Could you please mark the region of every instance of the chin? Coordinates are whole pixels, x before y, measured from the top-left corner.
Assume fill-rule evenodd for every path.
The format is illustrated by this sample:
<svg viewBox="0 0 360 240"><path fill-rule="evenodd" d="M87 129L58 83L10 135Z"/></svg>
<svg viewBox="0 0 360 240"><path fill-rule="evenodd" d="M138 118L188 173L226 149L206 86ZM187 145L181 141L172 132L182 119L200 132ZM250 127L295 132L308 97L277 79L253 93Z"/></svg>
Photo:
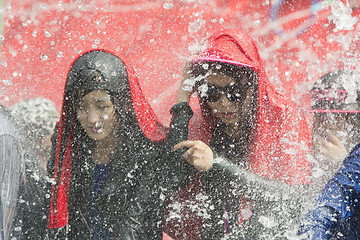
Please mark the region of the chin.
<svg viewBox="0 0 360 240"><path fill-rule="evenodd" d="M233 125L234 127L237 122L237 120L225 119L221 119L221 120L223 124L232 126Z"/></svg>
<svg viewBox="0 0 360 240"><path fill-rule="evenodd" d="M88 137L93 140L96 141L100 141L106 138L107 135L103 134L99 134L89 133L87 132Z"/></svg>

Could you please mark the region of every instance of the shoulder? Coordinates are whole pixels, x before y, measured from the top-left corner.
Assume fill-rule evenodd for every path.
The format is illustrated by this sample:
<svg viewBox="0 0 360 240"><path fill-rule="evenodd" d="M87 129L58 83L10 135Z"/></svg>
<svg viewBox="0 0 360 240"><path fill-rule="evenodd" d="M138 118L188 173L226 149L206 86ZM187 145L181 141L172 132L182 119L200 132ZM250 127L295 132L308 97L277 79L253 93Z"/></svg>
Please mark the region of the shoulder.
<svg viewBox="0 0 360 240"><path fill-rule="evenodd" d="M359 156L360 154L360 143L359 143L350 151L349 156Z"/></svg>
<svg viewBox="0 0 360 240"><path fill-rule="evenodd" d="M359 162L360 164L360 143L358 143L350 152L346 158L345 157L344 163L345 165L349 165L350 162L350 164L353 163L357 163Z"/></svg>

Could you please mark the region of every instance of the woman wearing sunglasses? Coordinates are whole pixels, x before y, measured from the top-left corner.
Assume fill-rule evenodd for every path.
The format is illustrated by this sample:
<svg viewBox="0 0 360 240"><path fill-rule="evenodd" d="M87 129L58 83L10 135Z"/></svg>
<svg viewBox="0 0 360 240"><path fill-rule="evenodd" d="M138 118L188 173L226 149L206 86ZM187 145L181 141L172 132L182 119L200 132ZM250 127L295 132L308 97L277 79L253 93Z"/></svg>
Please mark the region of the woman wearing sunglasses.
<svg viewBox="0 0 360 240"><path fill-rule="evenodd" d="M189 126L189 140L175 144L174 149L188 148L183 157L191 164L195 165L199 172L194 182L176 195L168 206L169 216L180 216L169 218L165 230L173 239L242 239L269 239L275 236L282 236L292 222L292 217L296 215L290 205L281 205L286 197L295 191L291 185L301 185L309 182L310 166L305 156L309 151L309 141L311 134L302 116L293 104L285 100L283 96L274 91L265 74L264 67L253 39L245 33L228 31L213 35L206 42L205 49L190 59L185 65L182 85L178 92L177 103L172 109L173 113L193 114L188 103L193 92L197 93L202 113L192 117ZM184 123L184 127L188 127L188 123Z"/></svg>

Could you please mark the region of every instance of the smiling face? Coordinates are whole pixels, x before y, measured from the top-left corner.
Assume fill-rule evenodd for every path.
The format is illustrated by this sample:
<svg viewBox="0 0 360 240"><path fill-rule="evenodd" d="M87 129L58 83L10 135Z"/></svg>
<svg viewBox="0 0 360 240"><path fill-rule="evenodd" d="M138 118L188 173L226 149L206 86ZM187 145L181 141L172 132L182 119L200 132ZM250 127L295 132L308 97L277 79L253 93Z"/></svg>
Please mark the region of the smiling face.
<svg viewBox="0 0 360 240"><path fill-rule="evenodd" d="M249 80L244 77L240 79L235 80L234 78L219 72L213 72L206 77L205 80L209 88L218 88L220 95L216 101L216 98L211 101L206 101L211 110L223 124L234 127L240 122L244 123L250 120L249 115L253 112L248 108L250 108L252 99L252 88L246 89L239 92L235 89L242 88L247 85ZM214 91L209 90L209 94ZM240 81L243 83L239 86ZM236 100L233 99L235 95Z"/></svg>
<svg viewBox="0 0 360 240"><path fill-rule="evenodd" d="M226 93L221 93L221 94L218 100L213 102L207 101L208 105L212 111L224 124L229 125L233 125L239 121L239 109L240 103L237 101L231 101L226 97ZM235 80L229 76L217 73L214 73L206 77L206 81L209 86L214 88L218 87L223 88L236 84Z"/></svg>
<svg viewBox="0 0 360 240"><path fill-rule="evenodd" d="M114 105L109 94L104 90L94 90L85 95L79 103L79 105L76 110L77 112L77 118L87 135L92 139L96 141L100 141L108 138L115 135L117 127L117 116Z"/></svg>

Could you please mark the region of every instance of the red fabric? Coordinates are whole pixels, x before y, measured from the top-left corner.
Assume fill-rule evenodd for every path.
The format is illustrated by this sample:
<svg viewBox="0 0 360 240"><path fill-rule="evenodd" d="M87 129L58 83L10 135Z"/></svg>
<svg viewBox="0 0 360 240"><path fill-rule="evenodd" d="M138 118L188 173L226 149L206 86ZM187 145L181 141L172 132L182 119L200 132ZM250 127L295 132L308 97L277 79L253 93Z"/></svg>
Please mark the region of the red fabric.
<svg viewBox="0 0 360 240"><path fill-rule="evenodd" d="M220 61L229 60L236 62L240 65L244 65L251 66L258 74L258 103L257 132L253 133L256 136L253 145L248 147L253 149L250 168L255 172L265 177L273 179L278 179L290 184L300 184L309 182L310 170L310 165L306 158L309 148L311 133L302 112L291 102L275 91L266 76L263 62L259 54L255 41L248 35L239 31L229 30L215 35L207 41L207 49L201 53L200 57L216 55ZM190 125L189 136L190 139L200 139L209 144L211 134L204 134L204 131L208 133L215 121L204 121L204 119L198 119L198 122L194 122ZM201 135L197 128L203 129ZM202 111L208 111L206 108Z"/></svg>
<svg viewBox="0 0 360 240"><path fill-rule="evenodd" d="M48 228L57 228L65 226L68 221L69 217L67 205L68 200L69 190L71 175L71 161L73 141L73 132L71 131L67 140L64 154L62 166L60 173L58 185L56 198L54 198L55 190L56 185L54 184L52 190L50 205L50 209L48 223ZM57 181L58 177L58 166L59 162L61 145L65 140L63 140L64 131L66 122L64 119L66 115L62 115L58 125L59 126L58 131L56 150L55 164L54 175L54 183L58 182ZM67 112L67 105L63 105L63 112ZM66 102L66 100L63 101Z"/></svg>
<svg viewBox="0 0 360 240"><path fill-rule="evenodd" d="M132 99L135 112L139 125L146 137L153 141L159 141L165 138L166 134L166 129L159 121L153 110L150 105L145 98L140 87L138 79L135 75L133 68L127 65L127 68Z"/></svg>
<svg viewBox="0 0 360 240"><path fill-rule="evenodd" d="M67 223L69 218L68 207L69 187L70 189L73 139L73 129L75 118L75 116L67 116L69 103L64 93L64 97L62 109L62 114L58 126L59 126L57 139L56 152L54 175L54 184L52 190L50 210L49 215L48 228L57 228L65 226ZM165 138L166 134L165 128L160 125L153 111L143 95L133 69L129 66L126 66L128 75L131 93L135 114L137 118L139 126L146 137L153 141L159 141ZM69 127L69 135L67 139L64 138L65 133L63 132ZM61 146L65 146L64 156L60 155ZM58 165L61 158L62 158L62 164L60 173ZM71 119L71 121L66 121L66 119ZM125 64L127 63L122 59ZM66 126L68 123L70 126ZM56 196L54 196L56 190Z"/></svg>
<svg viewBox="0 0 360 240"><path fill-rule="evenodd" d="M295 49L291 46L301 46L298 42L280 49L279 38L272 30L276 27L269 23L269 11L274 4L270 1L230 0L212 0L196 3L189 1L171 1L173 8L167 9L163 0L88 0L84 1L66 0L61 4L54 0L31 0L13 1L7 0L3 2L6 7L4 14L4 40L0 57L0 79L12 81L3 87L0 99L5 106L10 106L18 101L32 97L42 96L54 101L60 112L63 96L53 93L63 91L64 82L68 67L79 52L97 48L111 49L120 56L127 55L132 60L131 64L135 69L144 93L162 124L168 125L171 118L169 111L176 97L176 90L181 80L181 67L184 63L184 56L189 56L189 50L200 40L222 28L234 28L245 31L260 40L259 48L265 51L267 71L273 71L273 76L284 94L291 97L299 89L296 85L306 79L305 71L293 67L293 63L299 60L297 53L302 53L304 49ZM297 10L299 4L310 8L309 1L287 0L282 3L285 9L280 9L278 17L287 16L287 9ZM285 34L290 31L297 26L283 26ZM324 32L318 27L310 36ZM310 48L316 44L313 40L305 47ZM286 70L292 73L290 78L284 74ZM274 68L283 69L274 75ZM293 69L283 68L288 64ZM321 69L315 64L317 72ZM198 106L195 102L192 107Z"/></svg>
<svg viewBox="0 0 360 240"><path fill-rule="evenodd" d="M263 62L259 54L255 41L248 35L242 32L230 30L216 34L206 41L206 49L198 55L193 57L191 61L197 61L207 59L213 59L214 61L227 62L231 61L238 65L251 66L258 74L258 111L256 132L253 132L254 140L249 147L250 163L250 169L254 172L267 178L279 180L291 184L305 184L310 182L310 164L307 160L307 155L309 152L311 140L311 129L303 115L292 102L287 101L284 97L276 92L268 80L265 73ZM175 231L186 233L187 239L202 239L202 222L201 217L193 213L192 208L187 205L181 210L182 216L181 223L169 222L165 231L169 230L169 235L177 239ZM190 122L189 131L189 139L195 140L199 139L209 144L211 140L213 126L215 121L206 117L209 110L204 107L201 115L198 111ZM201 181L198 177L187 187L179 192L175 199L181 203L193 201L193 204L197 204L195 195L201 192ZM247 219L249 214L245 210L251 210L251 203L243 197L240 206L238 224L242 224ZM178 226L185 226L179 230ZM244 212L245 215L240 214Z"/></svg>

